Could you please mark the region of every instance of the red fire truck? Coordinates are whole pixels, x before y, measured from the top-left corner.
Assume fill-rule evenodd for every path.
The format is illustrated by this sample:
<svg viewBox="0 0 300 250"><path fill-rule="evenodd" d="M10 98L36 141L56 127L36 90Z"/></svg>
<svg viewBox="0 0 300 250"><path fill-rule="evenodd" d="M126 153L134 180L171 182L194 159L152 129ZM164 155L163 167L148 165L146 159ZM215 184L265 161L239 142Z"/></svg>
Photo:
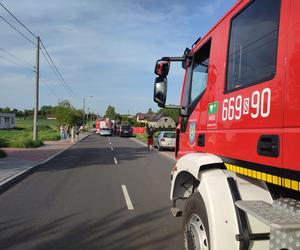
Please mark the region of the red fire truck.
<svg viewBox="0 0 300 250"><path fill-rule="evenodd" d="M207 249L222 250L245 249L300 249L300 168L298 147L300 139L300 0L239 0L205 36L199 39L179 57L164 57L157 61L155 69L154 100L161 107L169 107L178 108L180 116L177 131L176 152L177 162L171 173L171 199L173 203L171 210L174 216L183 216L183 225L185 249ZM167 89L167 76L172 62L180 62L185 70L180 105L166 105ZM179 208L177 200L185 200L184 210Z"/></svg>

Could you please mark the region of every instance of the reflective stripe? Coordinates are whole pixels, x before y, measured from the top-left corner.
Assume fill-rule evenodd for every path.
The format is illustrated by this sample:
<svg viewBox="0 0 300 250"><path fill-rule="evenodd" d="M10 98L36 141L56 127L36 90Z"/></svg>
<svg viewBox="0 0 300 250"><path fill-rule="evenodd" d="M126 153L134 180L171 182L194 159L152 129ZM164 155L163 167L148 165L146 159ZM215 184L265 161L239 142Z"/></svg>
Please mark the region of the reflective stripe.
<svg viewBox="0 0 300 250"><path fill-rule="evenodd" d="M226 169L244 175L270 183L281 186L286 188L291 189L298 191L300 191L300 182L292 179L284 178L278 176L263 172L257 171L250 169L242 167L227 163L225 163Z"/></svg>

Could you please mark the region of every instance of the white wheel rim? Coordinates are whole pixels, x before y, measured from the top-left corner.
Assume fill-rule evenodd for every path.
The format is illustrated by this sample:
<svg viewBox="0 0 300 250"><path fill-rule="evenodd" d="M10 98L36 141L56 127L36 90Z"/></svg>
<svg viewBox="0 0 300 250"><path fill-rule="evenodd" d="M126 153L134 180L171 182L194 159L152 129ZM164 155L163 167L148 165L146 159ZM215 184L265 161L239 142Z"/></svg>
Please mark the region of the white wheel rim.
<svg viewBox="0 0 300 250"><path fill-rule="evenodd" d="M185 249L188 250L207 250L209 249L208 242L207 233L206 233L204 225L200 217L196 214L192 214L186 226L185 225L184 235L184 239Z"/></svg>

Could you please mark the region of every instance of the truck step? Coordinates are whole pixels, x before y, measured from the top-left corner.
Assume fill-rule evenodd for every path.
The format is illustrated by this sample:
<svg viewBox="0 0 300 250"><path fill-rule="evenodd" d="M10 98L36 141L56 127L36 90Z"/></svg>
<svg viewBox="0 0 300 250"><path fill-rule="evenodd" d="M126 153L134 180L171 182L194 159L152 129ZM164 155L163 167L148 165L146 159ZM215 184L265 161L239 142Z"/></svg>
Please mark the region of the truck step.
<svg viewBox="0 0 300 250"><path fill-rule="evenodd" d="M291 230L300 229L300 202L295 200L289 199L280 199L275 201L274 201L272 205L266 202L262 201L244 201L240 200L235 203L239 208L252 215L272 228L276 229Z"/></svg>
<svg viewBox="0 0 300 250"><path fill-rule="evenodd" d="M262 201L244 201L240 200L235 202L236 206L255 217L259 220L270 226L270 250L287 249L300 249L300 201L295 200L286 198L281 198L274 201L272 205L266 202Z"/></svg>
<svg viewBox="0 0 300 250"><path fill-rule="evenodd" d="M183 213L181 209L180 211L180 209L176 207L172 207L170 210L171 212L174 217L181 217Z"/></svg>

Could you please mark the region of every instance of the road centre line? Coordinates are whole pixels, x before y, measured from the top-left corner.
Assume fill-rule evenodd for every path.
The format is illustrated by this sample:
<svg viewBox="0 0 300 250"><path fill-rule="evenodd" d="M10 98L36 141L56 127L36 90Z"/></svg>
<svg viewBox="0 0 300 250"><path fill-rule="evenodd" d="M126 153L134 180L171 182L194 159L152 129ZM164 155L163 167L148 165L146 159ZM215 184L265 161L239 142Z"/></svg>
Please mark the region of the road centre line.
<svg viewBox="0 0 300 250"><path fill-rule="evenodd" d="M127 190L126 185L121 185L123 193L127 206L128 210L134 210L134 208L130 198L129 194Z"/></svg>
<svg viewBox="0 0 300 250"><path fill-rule="evenodd" d="M113 151L113 147L111 145L111 151Z"/></svg>
<svg viewBox="0 0 300 250"><path fill-rule="evenodd" d="M118 162L117 159L118 158L114 157L114 162L117 166Z"/></svg>

